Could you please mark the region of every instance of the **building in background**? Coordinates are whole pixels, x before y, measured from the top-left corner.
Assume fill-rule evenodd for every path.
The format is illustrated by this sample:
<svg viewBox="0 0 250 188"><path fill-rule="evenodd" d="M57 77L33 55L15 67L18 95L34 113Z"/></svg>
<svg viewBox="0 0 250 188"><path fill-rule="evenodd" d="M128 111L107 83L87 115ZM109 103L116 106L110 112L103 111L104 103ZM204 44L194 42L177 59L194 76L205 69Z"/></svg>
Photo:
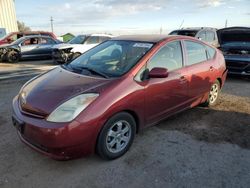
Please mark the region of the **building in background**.
<svg viewBox="0 0 250 188"><path fill-rule="evenodd" d="M16 16L14 0L0 0L0 28L5 29L6 31L6 33L14 32L18 31L17 21Z"/></svg>

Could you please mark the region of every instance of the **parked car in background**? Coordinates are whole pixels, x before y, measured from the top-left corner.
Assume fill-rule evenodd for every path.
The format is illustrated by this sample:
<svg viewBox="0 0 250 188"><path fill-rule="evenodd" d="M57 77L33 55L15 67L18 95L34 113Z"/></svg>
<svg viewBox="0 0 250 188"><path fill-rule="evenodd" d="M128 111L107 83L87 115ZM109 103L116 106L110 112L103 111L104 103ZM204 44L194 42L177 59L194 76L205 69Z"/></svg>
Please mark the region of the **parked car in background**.
<svg viewBox="0 0 250 188"><path fill-rule="evenodd" d="M224 58L219 50L192 37L182 36L147 35L134 35L132 36L121 36L105 42L91 49L70 63L62 65L27 82L13 101L13 124L17 129L21 140L32 148L55 159L68 159L82 156L96 151L100 156L106 159L114 159L123 155L132 144L135 134L145 127L153 125L167 117L200 104L207 106L212 106L216 104L227 74Z"/></svg>
<svg viewBox="0 0 250 188"><path fill-rule="evenodd" d="M103 42L112 38L113 37L112 35L100 34L92 34L88 35L79 35L75 37L67 43L56 45L53 48L53 58L55 62L61 64L69 62L80 56L81 54L99 44Z"/></svg>
<svg viewBox="0 0 250 188"><path fill-rule="evenodd" d="M30 31L28 32L14 32L10 33L2 38L0 38L0 45L3 44L9 44L13 42L22 37L27 36L34 35L47 36L51 37L55 39L57 39L55 35L51 32L39 31Z"/></svg>
<svg viewBox="0 0 250 188"><path fill-rule="evenodd" d="M190 28L185 28L177 30L172 31L169 35L181 35L194 37L199 39L217 48L219 45L217 35L217 29L208 27L192 27Z"/></svg>
<svg viewBox="0 0 250 188"><path fill-rule="evenodd" d="M3 61L7 61L11 63L15 63L19 61L19 60L38 59L51 59L52 57L52 47L53 45L61 43L61 42L51 37L47 36L33 35L35 36L27 36L20 38L12 43L10 44L0 45L0 54L1 58Z"/></svg>
<svg viewBox="0 0 250 188"><path fill-rule="evenodd" d="M250 28L248 27L231 27L227 28L221 29L217 31L220 44L220 49L223 53L225 58L227 67L229 71L229 74L241 75L246 76L250 76Z"/></svg>

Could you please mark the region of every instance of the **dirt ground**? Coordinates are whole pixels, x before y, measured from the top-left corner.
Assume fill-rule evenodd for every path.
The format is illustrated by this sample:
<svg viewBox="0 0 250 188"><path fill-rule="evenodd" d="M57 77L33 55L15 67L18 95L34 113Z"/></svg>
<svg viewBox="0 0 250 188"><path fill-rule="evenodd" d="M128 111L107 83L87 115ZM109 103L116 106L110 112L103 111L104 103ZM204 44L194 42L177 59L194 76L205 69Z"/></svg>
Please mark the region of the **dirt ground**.
<svg viewBox="0 0 250 188"><path fill-rule="evenodd" d="M219 104L211 109L207 108L197 107L173 116L153 127L147 128L137 135L134 143L128 153L116 160L112 161L104 161L95 155L71 161L61 162L50 159L32 150L20 142L17 136L16 131L11 122L11 103L12 99L18 92L24 81L13 80L0 82L0 187L4 188L7 187L37 187L63 187L67 188L72 187L80 188L85 187L177 187L230 187L234 188L239 187L249 187L250 183L250 81L238 78L228 78L221 94Z"/></svg>

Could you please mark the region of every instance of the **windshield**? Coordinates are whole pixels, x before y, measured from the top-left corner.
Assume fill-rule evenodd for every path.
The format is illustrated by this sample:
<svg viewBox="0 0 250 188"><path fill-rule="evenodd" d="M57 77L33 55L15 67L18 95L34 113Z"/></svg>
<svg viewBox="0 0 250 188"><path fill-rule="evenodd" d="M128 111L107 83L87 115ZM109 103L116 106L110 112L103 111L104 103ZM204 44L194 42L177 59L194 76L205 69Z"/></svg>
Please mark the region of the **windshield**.
<svg viewBox="0 0 250 188"><path fill-rule="evenodd" d="M79 35L75 37L68 42L70 44L83 44L86 38L86 36L84 35Z"/></svg>
<svg viewBox="0 0 250 188"><path fill-rule="evenodd" d="M82 74L87 74L87 75L95 73L103 77L119 77L126 73L153 47L153 43L144 42L124 41L120 41L110 40L112 41L107 41L88 51L79 57L66 66L67 68Z"/></svg>
<svg viewBox="0 0 250 188"><path fill-rule="evenodd" d="M17 45L23 42L24 41L24 37L22 37L20 38L10 44L14 45Z"/></svg>
<svg viewBox="0 0 250 188"><path fill-rule="evenodd" d="M172 32L168 35L181 35L195 37L195 35L196 35L198 31L196 30L177 30Z"/></svg>

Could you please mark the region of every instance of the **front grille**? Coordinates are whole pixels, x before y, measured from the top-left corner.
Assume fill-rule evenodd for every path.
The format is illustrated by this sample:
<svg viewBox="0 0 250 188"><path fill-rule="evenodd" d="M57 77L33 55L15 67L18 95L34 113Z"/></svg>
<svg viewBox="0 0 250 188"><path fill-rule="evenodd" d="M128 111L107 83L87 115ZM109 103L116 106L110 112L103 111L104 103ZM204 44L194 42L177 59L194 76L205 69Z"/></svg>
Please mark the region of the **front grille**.
<svg viewBox="0 0 250 188"><path fill-rule="evenodd" d="M227 54L234 55L248 55L249 57L250 53L250 50L244 50L232 49L228 49L230 50L226 51Z"/></svg>
<svg viewBox="0 0 250 188"><path fill-rule="evenodd" d="M229 68L244 69L250 64L250 63L246 62L241 62L231 61L227 61L226 64L227 67Z"/></svg>
<svg viewBox="0 0 250 188"><path fill-rule="evenodd" d="M37 148L45 152L50 152L47 150L49 149L45 147L40 144L33 142L32 140L25 136L25 134L22 135L22 136L25 141Z"/></svg>

